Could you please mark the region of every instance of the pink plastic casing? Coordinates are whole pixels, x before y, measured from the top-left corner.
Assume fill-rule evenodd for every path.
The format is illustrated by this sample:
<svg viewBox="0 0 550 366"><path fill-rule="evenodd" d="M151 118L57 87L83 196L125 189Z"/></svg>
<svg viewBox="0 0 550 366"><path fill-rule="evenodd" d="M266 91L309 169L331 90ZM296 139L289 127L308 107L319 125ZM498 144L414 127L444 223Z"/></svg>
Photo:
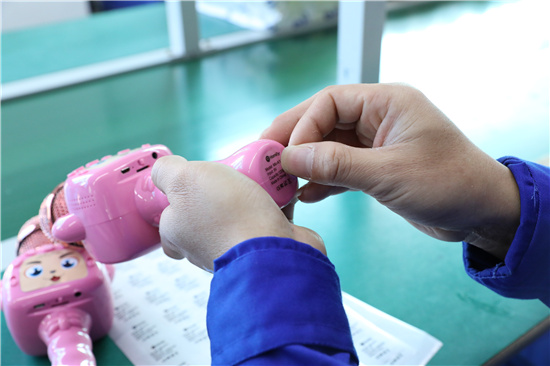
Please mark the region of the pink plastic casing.
<svg viewBox="0 0 550 366"><path fill-rule="evenodd" d="M89 314L91 321L90 337L94 341L106 335L112 326L113 316L113 301L110 286L110 278L105 266L94 261L91 256L81 249L72 249L79 251L87 265L88 275L83 278L27 292L21 291L19 280L20 267L25 259L36 254L68 248L60 244L47 244L38 248L29 250L15 259L7 268L4 274L2 282L2 310L5 316L7 325L14 340L21 350L30 355L46 355L48 346L40 339L39 330L41 322L49 316L56 316L60 313L67 313L71 309L77 309L81 312Z"/></svg>
<svg viewBox="0 0 550 366"><path fill-rule="evenodd" d="M284 207L292 200L297 190L298 182L296 177L286 173L282 170L281 163L281 156L284 146L276 141L268 140L259 140L249 144L236 152L229 157L219 162L232 167L255 181L265 189L275 201L279 207Z"/></svg>
<svg viewBox="0 0 550 366"><path fill-rule="evenodd" d="M107 156L99 160L91 162L75 170L69 174L65 183L65 199L69 214L58 219L52 227L52 235L63 242L75 242L82 241L88 252L98 261L104 263L116 263L134 259L160 246L158 226L162 211L168 204L166 196L154 186L151 177L151 169L155 161L162 156L171 155L170 149L162 145L143 145L140 149L120 151L116 156Z"/></svg>
<svg viewBox="0 0 550 366"><path fill-rule="evenodd" d="M40 337L47 346L48 352L48 356L53 366L56 365L78 365L95 366L96 362L95 357L92 351L93 345L89 333L92 323L91 315L76 308L67 308L62 311L58 311L47 315L41 323L38 330Z"/></svg>

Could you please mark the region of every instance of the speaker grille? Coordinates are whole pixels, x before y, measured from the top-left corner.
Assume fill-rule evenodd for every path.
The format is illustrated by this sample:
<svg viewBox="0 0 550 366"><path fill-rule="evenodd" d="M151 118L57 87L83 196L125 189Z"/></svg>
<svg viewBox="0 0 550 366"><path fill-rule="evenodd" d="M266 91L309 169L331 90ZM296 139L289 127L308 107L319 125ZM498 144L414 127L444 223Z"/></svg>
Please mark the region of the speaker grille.
<svg viewBox="0 0 550 366"><path fill-rule="evenodd" d="M72 209L77 210L82 210L90 208L95 207L95 199L93 195L89 195L85 196L84 195L80 195L77 199L73 199L69 200L68 204Z"/></svg>
<svg viewBox="0 0 550 366"><path fill-rule="evenodd" d="M31 249L37 248L42 245L52 244L52 241L45 235L40 226L39 217L35 216L27 221L21 228L19 232L17 237L18 247L16 254L20 255Z"/></svg>

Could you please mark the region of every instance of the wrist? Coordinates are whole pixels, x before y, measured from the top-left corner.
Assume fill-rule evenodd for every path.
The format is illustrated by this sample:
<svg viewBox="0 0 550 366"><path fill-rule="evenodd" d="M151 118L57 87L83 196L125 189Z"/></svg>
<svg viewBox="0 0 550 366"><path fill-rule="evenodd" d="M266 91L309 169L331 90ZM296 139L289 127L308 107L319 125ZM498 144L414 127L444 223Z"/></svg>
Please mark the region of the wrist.
<svg viewBox="0 0 550 366"><path fill-rule="evenodd" d="M515 236L516 231L520 223L520 211L521 211L519 190L513 174L506 166L495 162L494 168L487 176L491 178L486 187L486 197L483 198L485 208L483 218L478 226L473 229L464 241L474 245L500 259L504 260L512 242Z"/></svg>

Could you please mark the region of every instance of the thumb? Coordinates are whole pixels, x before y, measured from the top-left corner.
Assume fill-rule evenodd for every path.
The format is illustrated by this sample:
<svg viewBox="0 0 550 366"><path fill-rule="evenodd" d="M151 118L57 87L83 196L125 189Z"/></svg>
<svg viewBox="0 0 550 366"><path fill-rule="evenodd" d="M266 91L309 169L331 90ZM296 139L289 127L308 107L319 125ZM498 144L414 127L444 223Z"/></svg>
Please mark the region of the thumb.
<svg viewBox="0 0 550 366"><path fill-rule="evenodd" d="M159 158L152 167L151 177L156 187L160 189L166 196L174 191L179 191L184 185L184 178L187 174L187 160L181 156L173 155L170 155Z"/></svg>
<svg viewBox="0 0 550 366"><path fill-rule="evenodd" d="M378 184L382 176L381 171L384 166L381 154L378 149L364 148L358 148L335 142L319 142L286 147L282 154L282 168L289 173L316 183L326 185L366 191L369 186Z"/></svg>

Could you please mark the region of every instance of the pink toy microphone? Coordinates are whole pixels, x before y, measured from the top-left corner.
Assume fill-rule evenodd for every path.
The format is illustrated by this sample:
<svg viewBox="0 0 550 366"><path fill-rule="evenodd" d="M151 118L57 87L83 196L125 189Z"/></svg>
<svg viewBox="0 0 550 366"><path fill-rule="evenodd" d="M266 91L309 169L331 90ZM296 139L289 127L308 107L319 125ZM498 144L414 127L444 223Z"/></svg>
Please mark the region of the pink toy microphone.
<svg viewBox="0 0 550 366"><path fill-rule="evenodd" d="M68 214L57 219L52 227L52 234L57 240L73 243L82 242L89 253L101 263L118 263L138 257L158 247L160 243L158 227L162 211L168 206L167 198L152 182L150 169L158 157L172 154L164 145L143 145L140 149L120 151L116 156L109 156L91 162L69 174L65 183L64 191ZM294 197L297 187L297 178L287 174L281 169L281 154L284 147L277 142L269 140L258 140L246 146L220 162L232 167L260 184L271 196L280 207L286 206Z"/></svg>
<svg viewBox="0 0 550 366"><path fill-rule="evenodd" d="M52 365L95 365L95 358L92 352L92 342L106 335L111 327L113 319L113 303L110 287L111 274L104 265L97 263L84 249L56 243L52 244L38 228L38 218L35 217L25 223L18 236L19 245L18 256L7 268L2 279L2 309L5 315L7 325L14 340L21 350L30 355L48 355Z"/></svg>

